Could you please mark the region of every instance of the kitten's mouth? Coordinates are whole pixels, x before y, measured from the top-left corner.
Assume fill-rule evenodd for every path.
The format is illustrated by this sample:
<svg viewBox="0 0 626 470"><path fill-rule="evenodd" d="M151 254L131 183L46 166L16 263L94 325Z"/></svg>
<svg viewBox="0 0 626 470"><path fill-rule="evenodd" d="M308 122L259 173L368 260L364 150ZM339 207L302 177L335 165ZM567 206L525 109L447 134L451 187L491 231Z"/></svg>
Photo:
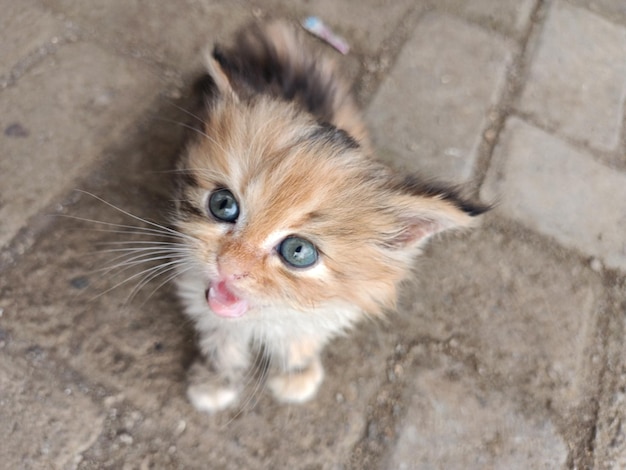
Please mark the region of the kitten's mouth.
<svg viewBox="0 0 626 470"><path fill-rule="evenodd" d="M206 294L208 304L212 311L219 316L227 318L235 318L243 316L248 309L248 300L238 298L235 294L230 291L224 281L221 281L216 283L211 283Z"/></svg>

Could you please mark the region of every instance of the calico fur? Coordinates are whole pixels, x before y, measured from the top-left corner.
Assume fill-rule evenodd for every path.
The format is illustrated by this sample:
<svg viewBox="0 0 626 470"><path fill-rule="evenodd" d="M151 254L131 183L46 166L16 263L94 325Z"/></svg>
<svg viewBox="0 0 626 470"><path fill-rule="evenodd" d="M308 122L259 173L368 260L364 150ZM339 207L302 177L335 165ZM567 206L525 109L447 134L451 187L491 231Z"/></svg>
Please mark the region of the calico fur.
<svg viewBox="0 0 626 470"><path fill-rule="evenodd" d="M462 198L453 188L429 184L391 169L375 159L363 119L345 83L331 60L309 49L295 30L282 21L244 28L229 48L217 47L207 60L202 116L203 122L180 159L175 227L186 237L187 255L178 275L178 291L186 312L196 325L202 357L190 368L188 396L197 409L211 413L237 403L257 350L262 350L272 366L268 384L278 401L303 402L313 397L324 377L319 354L328 341L367 316L378 316L394 308L398 284L406 278L424 242L441 231L469 227L486 208ZM303 237L317 247L318 261L308 268L293 268L281 258L279 246L289 236ZM218 221L207 206L212 193L228 188L238 203L239 215L235 222ZM224 316L236 308L237 318Z"/></svg>

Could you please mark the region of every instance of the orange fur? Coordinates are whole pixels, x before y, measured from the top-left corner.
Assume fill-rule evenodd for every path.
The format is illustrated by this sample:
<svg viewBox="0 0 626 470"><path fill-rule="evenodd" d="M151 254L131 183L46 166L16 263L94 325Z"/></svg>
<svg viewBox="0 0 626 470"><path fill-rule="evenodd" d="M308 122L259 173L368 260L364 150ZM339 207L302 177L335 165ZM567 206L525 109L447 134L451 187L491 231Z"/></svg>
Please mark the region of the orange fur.
<svg viewBox="0 0 626 470"><path fill-rule="evenodd" d="M406 178L372 158L366 129L349 93L329 60L304 52L300 38L284 23L273 23L264 27L248 29L226 55L215 53L208 66L215 88L207 103L207 119L199 137L193 140L181 160L180 169L185 175L176 223L180 231L191 237L192 258L179 283L188 314L196 320L206 356L219 354L208 338L221 331L220 345L226 341L240 354L253 341L261 341L288 369L293 360L302 364L319 362L318 354L326 341L365 315L378 315L394 306L397 286L410 272L413 261L425 239L444 230L469 226L482 208L464 201L448 188L440 189ZM240 319L217 318L205 302L205 289L217 279L226 282L235 297L245 299L249 308ZM311 241L319 251L318 263L308 269L293 268L281 260L276 248L287 235L296 235ZM214 190L228 188L237 201L241 212L235 224L216 221L207 208L207 199ZM278 71L264 83L246 79L250 67L275 66ZM311 391L294 392L294 385L307 380L303 374L300 381L290 381L288 401L308 399ZM302 77L301 88L293 90L288 77ZM322 374L314 367L311 380L321 381ZM193 402L201 409L204 403L189 391ZM238 53L245 58L244 64L237 62ZM230 376L232 371L217 371Z"/></svg>

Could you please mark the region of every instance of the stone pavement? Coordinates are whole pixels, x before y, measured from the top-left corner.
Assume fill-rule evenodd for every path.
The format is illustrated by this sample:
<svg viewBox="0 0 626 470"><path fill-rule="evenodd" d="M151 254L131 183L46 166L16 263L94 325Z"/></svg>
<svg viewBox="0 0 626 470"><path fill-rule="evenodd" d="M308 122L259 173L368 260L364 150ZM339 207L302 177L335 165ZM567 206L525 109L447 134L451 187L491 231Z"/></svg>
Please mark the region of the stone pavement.
<svg viewBox="0 0 626 470"><path fill-rule="evenodd" d="M0 0L0 411L0 467L8 469L71 468L206 469L621 469L626 468L626 193L626 5L623 0L386 0L252 1ZM301 17L317 13L353 45L349 56L334 54L354 80L382 158L429 175L466 184L484 200L498 203L481 228L471 233L434 241L418 264L416 280L404 289L399 310L388 321L361 325L352 335L334 342L324 356L328 377L316 401L302 406L280 406L251 386L250 399L238 410L207 417L194 411L185 400L185 370L195 354L192 329L179 311L170 288L157 279L135 293L139 279L118 286L129 274L101 275L115 254L95 254L105 243L129 239L109 225L80 222L78 217L127 225L138 223L78 188L143 217L162 221L167 211L167 171L180 146L189 82L201 66L203 48L256 16Z"/></svg>

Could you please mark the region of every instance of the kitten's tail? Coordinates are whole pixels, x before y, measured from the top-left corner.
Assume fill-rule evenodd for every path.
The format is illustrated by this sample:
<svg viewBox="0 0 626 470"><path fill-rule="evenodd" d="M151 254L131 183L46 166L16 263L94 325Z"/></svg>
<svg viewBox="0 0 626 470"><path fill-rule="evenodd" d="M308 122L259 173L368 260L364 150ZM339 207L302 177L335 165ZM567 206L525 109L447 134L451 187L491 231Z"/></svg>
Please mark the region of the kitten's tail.
<svg viewBox="0 0 626 470"><path fill-rule="evenodd" d="M229 48L215 47L213 55L230 80L237 92L244 95L255 93L268 93L275 97L295 102L320 120L332 124L348 133L363 146L368 146L367 132L363 120L350 92L349 87L339 75L334 61L317 53L306 47L300 33L290 25L281 21L274 21L260 25L256 24L241 30L235 39L234 45Z"/></svg>

